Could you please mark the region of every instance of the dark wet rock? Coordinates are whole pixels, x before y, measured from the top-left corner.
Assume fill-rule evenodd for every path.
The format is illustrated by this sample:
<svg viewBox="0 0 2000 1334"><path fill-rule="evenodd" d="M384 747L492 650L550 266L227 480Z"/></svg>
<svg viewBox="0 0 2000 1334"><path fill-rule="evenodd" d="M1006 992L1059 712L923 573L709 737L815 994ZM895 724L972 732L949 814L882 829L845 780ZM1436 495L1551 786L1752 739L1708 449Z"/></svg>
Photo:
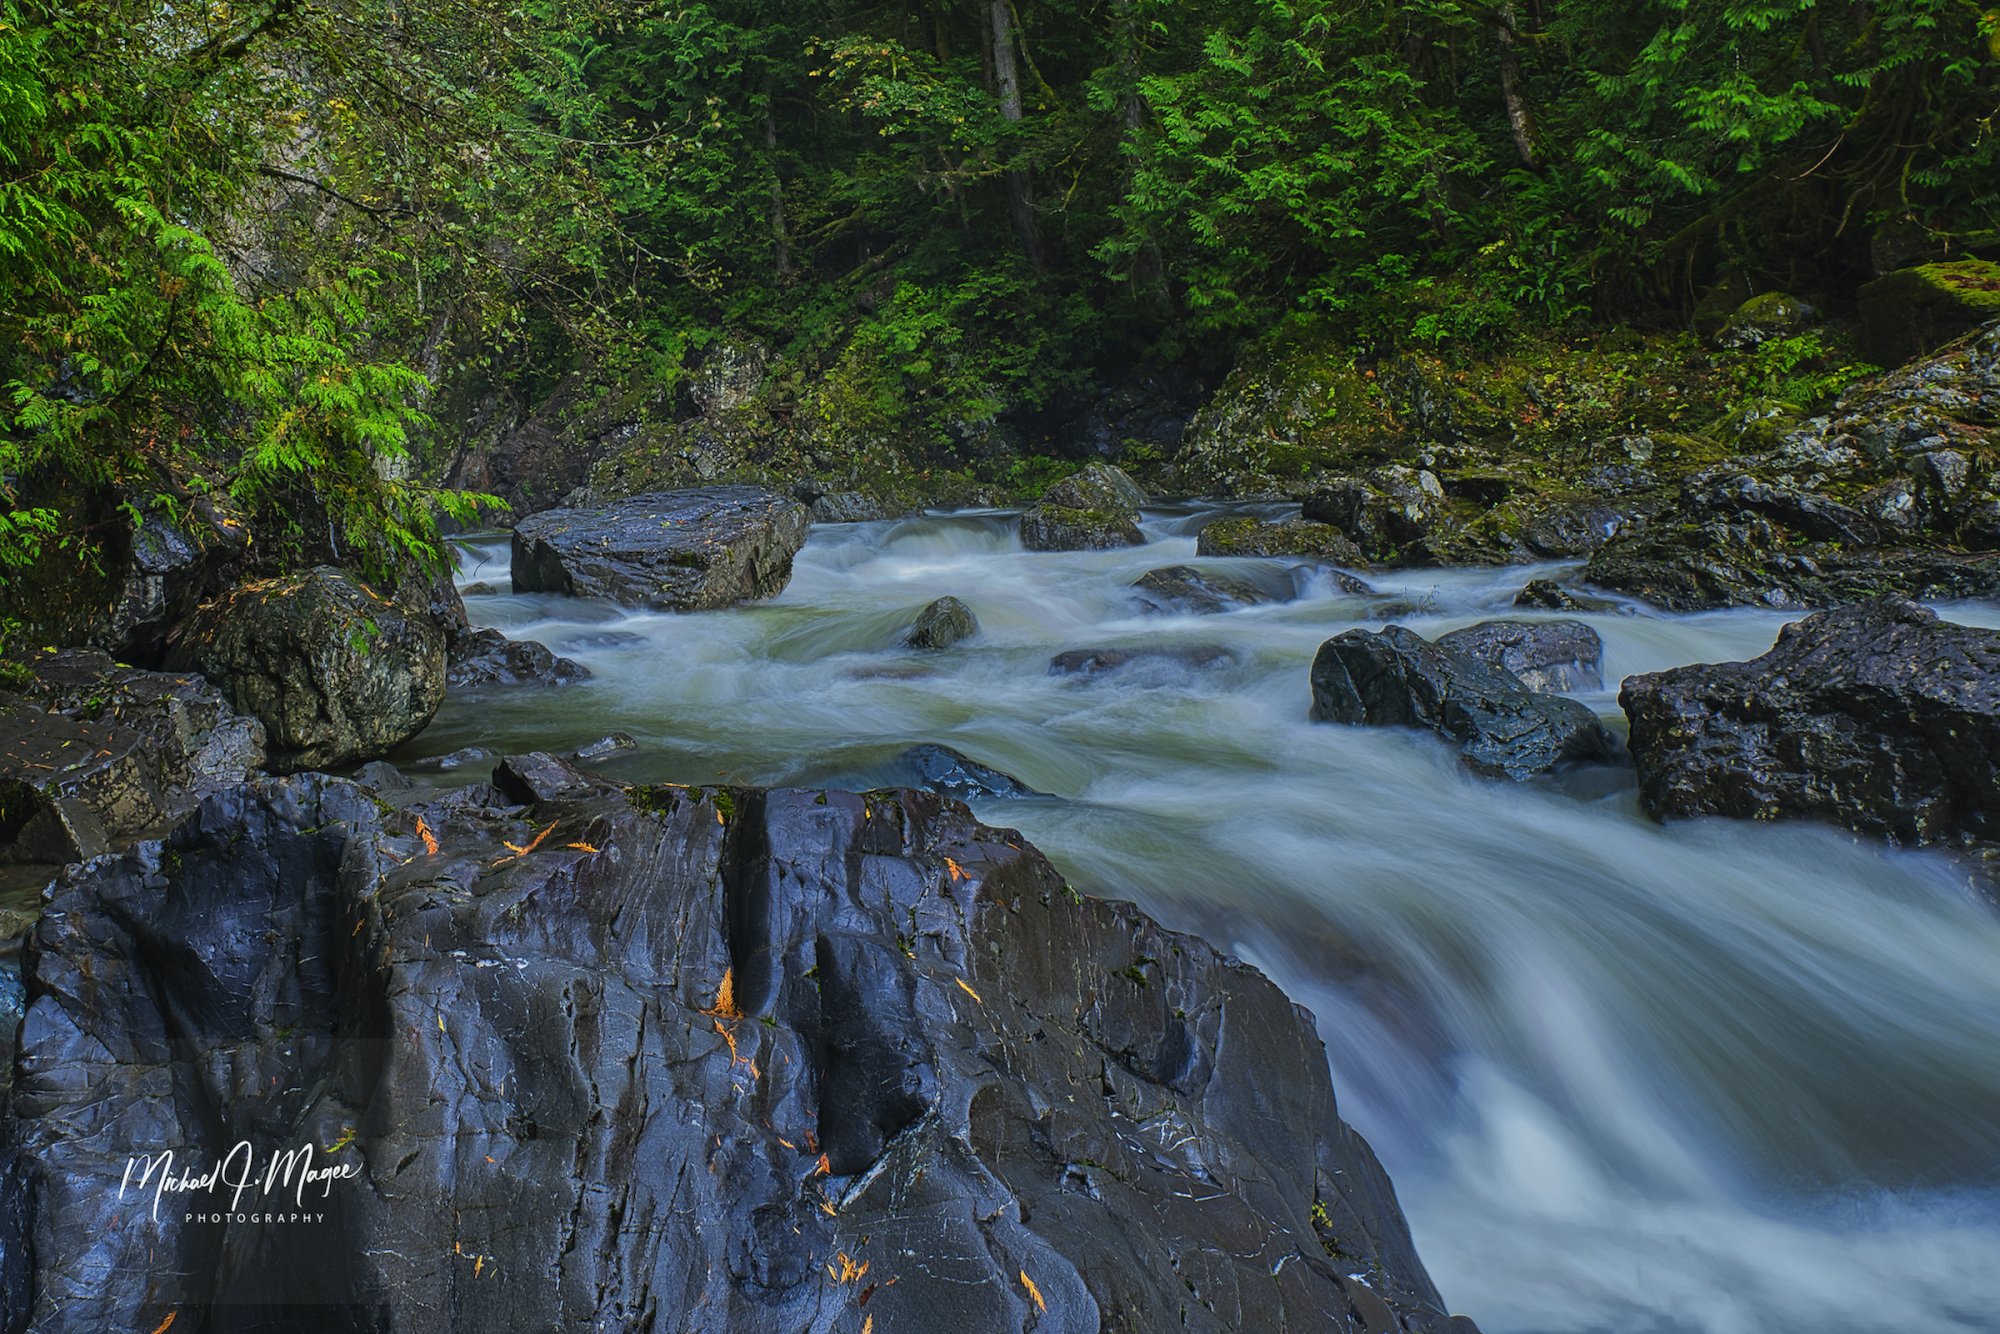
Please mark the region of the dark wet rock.
<svg viewBox="0 0 2000 1334"><path fill-rule="evenodd" d="M441 755L422 757L409 762L408 768L421 773L450 773L480 767L496 759L496 751L480 746L469 746Z"/></svg>
<svg viewBox="0 0 2000 1334"><path fill-rule="evenodd" d="M353 773L353 781L362 787L381 792L394 792L408 790L416 785L396 766L386 761L376 760L362 765Z"/></svg>
<svg viewBox="0 0 2000 1334"><path fill-rule="evenodd" d="M1197 554L1204 557L1237 556L1307 559L1332 565L1366 568L1368 561L1363 551L1339 529L1329 524L1300 519L1268 523L1251 518L1219 519L1203 527L1197 538Z"/></svg>
<svg viewBox="0 0 2000 1334"><path fill-rule="evenodd" d="M1513 600L1514 607L1585 612L1619 611L1619 604L1611 600L1592 596L1566 587L1550 579L1530 580Z"/></svg>
<svg viewBox="0 0 2000 1334"><path fill-rule="evenodd" d="M1786 293L1773 291L1755 295L1741 304L1710 340L1715 347L1727 350L1744 350L1756 348L1767 342L1799 335L1819 322L1819 313L1814 307Z"/></svg>
<svg viewBox="0 0 2000 1334"><path fill-rule="evenodd" d="M66 876L32 940L0 1222L0 1251L18 1263L0 1322L49 1334L161 1328L433 1331L667 1328L690 1334L758 1329L1016 1331L1180 1328L1191 1312L1203 1329L1472 1334L1441 1314L1385 1175L1365 1143L1340 1120L1313 1021L1255 971L1122 905L1078 896L1034 849L931 793L578 788L525 809L491 809L467 793L386 813L362 790L312 774L213 797L169 844ZM170 1147L203 1168L246 1139L258 1155L308 1143L357 1175L306 1192L315 1222L243 1227L190 1221L187 1195L154 1216L118 1191L131 1152Z"/></svg>
<svg viewBox="0 0 2000 1334"><path fill-rule="evenodd" d="M1070 476L1050 486L1042 495L1041 504L1078 510L1136 512L1146 499L1144 490L1118 467L1094 461Z"/></svg>
<svg viewBox="0 0 2000 1334"><path fill-rule="evenodd" d="M471 689L496 686L560 686L590 679L590 669L570 659L559 656L538 641L510 639L496 629L483 629L465 634L452 647L446 681L452 689Z"/></svg>
<svg viewBox="0 0 2000 1334"><path fill-rule="evenodd" d="M1631 721L1631 744L1646 808L1658 817L1716 814L1751 819L1812 818L1911 845L2000 839L2000 632L1954 625L1911 602L1890 598L1817 614L1785 628L1771 652L1748 662L1690 666L1626 679L1620 699Z"/></svg>
<svg viewBox="0 0 2000 1334"><path fill-rule="evenodd" d="M1429 540L1448 518L1447 502L1441 483L1433 473L1398 464L1374 469L1359 478L1342 478L1308 498L1302 507L1305 520L1329 524L1346 534L1371 561L1393 565L1419 564L1430 558Z"/></svg>
<svg viewBox="0 0 2000 1334"><path fill-rule="evenodd" d="M1350 631L1323 643L1312 667L1311 680L1314 720L1364 725L1425 727L1457 743L1469 767L1488 776L1523 779L1573 761L1609 758L1615 744L1593 712L1573 700L1530 690L1506 670L1489 666L1466 654L1425 640L1402 626L1392 626L1380 632Z"/></svg>
<svg viewBox="0 0 2000 1334"><path fill-rule="evenodd" d="M957 597L945 596L932 601L918 615L904 641L907 647L928 651L939 651L949 648L978 632L978 622L970 608Z"/></svg>
<svg viewBox="0 0 2000 1334"><path fill-rule="evenodd" d="M619 753L637 749L638 742L628 734L621 732L613 732L577 749L572 756L578 763L591 763L605 760Z"/></svg>
<svg viewBox="0 0 2000 1334"><path fill-rule="evenodd" d="M495 585L485 582L476 582L464 586L459 590L462 597L485 596L497 596L499 591Z"/></svg>
<svg viewBox="0 0 2000 1334"><path fill-rule="evenodd" d="M1201 571L1185 564L1148 571L1131 585L1142 607L1149 612L1167 614L1211 614L1280 600L1276 595L1249 579L1213 571Z"/></svg>
<svg viewBox="0 0 2000 1334"><path fill-rule="evenodd" d="M241 782L265 763L265 733L260 723L237 713L214 686L194 675L150 672L118 665L102 652L74 650L32 658L14 688L0 693L0 860L66 862L115 850L187 813L206 793Z"/></svg>
<svg viewBox="0 0 2000 1334"><path fill-rule="evenodd" d="M494 769L493 784L508 801L525 805L541 802L568 800L594 791L602 786L602 781L565 760L544 752L505 757Z"/></svg>
<svg viewBox="0 0 2000 1334"><path fill-rule="evenodd" d="M1545 507L1525 522L1520 533L1520 542L1527 552L1535 556L1562 558L1586 556L1596 551L1623 531L1633 517L1632 509L1600 501L1584 501Z"/></svg>
<svg viewBox="0 0 2000 1334"><path fill-rule="evenodd" d="M420 732L437 712L446 691L446 634L438 623L380 595L347 572L323 566L303 574L244 583L219 600L205 605L178 628L167 658L170 669L198 671L221 688L235 708L263 722L274 771L338 767L381 756Z"/></svg>
<svg viewBox="0 0 2000 1334"><path fill-rule="evenodd" d="M1020 534L1023 547L1035 551L1064 551L1109 549L1143 544L1145 538L1138 527L1136 511L1086 510L1043 504L1026 511L1021 517Z"/></svg>
<svg viewBox="0 0 2000 1334"><path fill-rule="evenodd" d="M645 636L629 631L593 631L569 635L561 641L561 647L572 652L587 652L628 649L646 646L649 642Z"/></svg>
<svg viewBox="0 0 2000 1334"><path fill-rule="evenodd" d="M910 785L964 800L987 798L1020 798L1046 795L1008 775L971 759L955 749L937 744L925 744L908 749L897 756L893 765L906 776Z"/></svg>
<svg viewBox="0 0 2000 1334"><path fill-rule="evenodd" d="M794 558L810 528L807 508L787 496L757 487L725 486L633 496L607 505L549 511L521 521L513 536L513 582L517 591L562 593L657 610L676 611L709 610L774 596L789 582Z"/></svg>
<svg viewBox="0 0 2000 1334"><path fill-rule="evenodd" d="M1237 660L1235 653L1224 645L1197 645L1120 648L1106 647L1072 649L1055 655L1050 662L1048 675L1090 677L1147 665L1166 666L1187 671L1194 671L1234 665Z"/></svg>
<svg viewBox="0 0 2000 1334"><path fill-rule="evenodd" d="M895 510L882 500L864 493L848 491L818 494L810 500L810 518L813 523L842 523L878 521L895 517Z"/></svg>
<svg viewBox="0 0 2000 1334"><path fill-rule="evenodd" d="M1530 689L1557 693L1601 689L1602 638L1584 622L1569 620L1522 621L1497 620L1484 622L1439 636L1438 646L1463 652L1484 663L1511 673Z"/></svg>

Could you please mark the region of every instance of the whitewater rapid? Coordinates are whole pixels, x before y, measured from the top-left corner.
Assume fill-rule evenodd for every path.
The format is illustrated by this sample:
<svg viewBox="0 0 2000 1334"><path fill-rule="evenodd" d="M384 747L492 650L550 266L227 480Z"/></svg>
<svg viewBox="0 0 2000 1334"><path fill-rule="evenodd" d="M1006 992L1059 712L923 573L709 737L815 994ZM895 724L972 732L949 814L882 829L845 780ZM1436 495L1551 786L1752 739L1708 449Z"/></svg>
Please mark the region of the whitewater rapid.
<svg viewBox="0 0 2000 1334"><path fill-rule="evenodd" d="M1275 562L1194 560L1198 510L1149 513L1146 547L1099 553L1026 553L1008 516L977 514L816 528L782 597L731 611L671 617L507 591L467 599L474 621L542 641L596 673L580 687L457 695L404 760L463 748L568 750L616 729L640 744L602 767L626 778L869 787L898 779L891 757L916 742L945 742L1053 797L974 804L983 819L1021 829L1081 887L1141 906L1258 964L1319 1018L1345 1116L1372 1141L1391 1173L1427 1264L1449 1303L1493 1334L1923 1334L2000 1326L2000 918L1941 857L1889 852L1829 829L1703 821L1660 827L1640 814L1628 770L1589 771L1524 787L1472 778L1433 737L1309 723L1307 667L1323 639L1374 619L1379 603ZM1578 696L1617 723L1616 683L1627 674L1762 653L1787 617L1754 610L1675 617L1636 605L1586 617L1604 639L1606 690ZM1407 604L1397 620L1428 636L1501 614L1540 567L1371 574L1378 590ZM1125 587L1148 569L1192 560L1296 585L1296 600L1210 616L1146 616ZM1224 645L1236 663L1202 671L1158 663L1091 680L1049 676L1048 659L1064 649L1133 644ZM980 619L979 637L936 656L898 647L915 611L944 593L964 599ZM507 588L504 538L461 542L461 580ZM1955 606L1948 618L2000 626L2000 607Z"/></svg>

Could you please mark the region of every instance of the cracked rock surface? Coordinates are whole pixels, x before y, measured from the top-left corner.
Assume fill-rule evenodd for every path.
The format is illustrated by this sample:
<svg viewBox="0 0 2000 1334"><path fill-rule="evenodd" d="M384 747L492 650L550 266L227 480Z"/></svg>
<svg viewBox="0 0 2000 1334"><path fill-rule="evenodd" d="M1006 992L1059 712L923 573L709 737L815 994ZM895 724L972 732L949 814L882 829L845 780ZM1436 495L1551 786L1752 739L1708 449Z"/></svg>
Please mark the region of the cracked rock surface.
<svg viewBox="0 0 2000 1334"><path fill-rule="evenodd" d="M1079 896L1018 834L979 825L959 804L927 793L613 787L548 755L503 760L493 781L446 793L369 789L314 774L214 794L169 840L68 870L29 946L26 1013L0 1193L1 1327L50 1333L155 1328L171 1313L205 1331L775 1330L888 1331L1471 1331L1441 1312L1388 1183L1366 1144L1340 1120L1312 1021L1255 971L1122 905ZM204 1167L245 1139L264 1153L310 1143L356 1175L307 1192L316 1224L189 1223L187 1198L118 1200L128 1155L171 1148Z"/></svg>

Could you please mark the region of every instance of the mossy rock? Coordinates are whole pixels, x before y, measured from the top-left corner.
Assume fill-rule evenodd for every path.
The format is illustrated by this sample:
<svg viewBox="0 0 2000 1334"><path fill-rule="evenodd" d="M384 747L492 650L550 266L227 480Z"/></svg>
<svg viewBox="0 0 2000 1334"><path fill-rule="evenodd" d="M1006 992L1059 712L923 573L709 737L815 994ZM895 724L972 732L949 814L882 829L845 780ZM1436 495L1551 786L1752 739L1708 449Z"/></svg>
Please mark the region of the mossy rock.
<svg viewBox="0 0 2000 1334"><path fill-rule="evenodd" d="M1198 556L1235 556L1277 558L1299 558L1364 569L1369 563L1360 548L1334 525L1301 519L1274 523L1248 518L1220 519L1202 528L1197 540Z"/></svg>
<svg viewBox="0 0 2000 1334"><path fill-rule="evenodd" d="M1774 291L1759 294L1742 303L1712 339L1713 343L1721 349L1751 349L1768 342L1800 334L1818 322L1819 316L1816 308L1787 293Z"/></svg>
<svg viewBox="0 0 2000 1334"><path fill-rule="evenodd" d="M1099 550L1141 545L1144 540L1131 511L1086 510L1043 503L1021 516L1021 541L1027 549L1037 551Z"/></svg>
<svg viewBox="0 0 2000 1334"><path fill-rule="evenodd" d="M1926 264L1893 272L1860 288L1859 299L1865 345L1870 359L1884 366L1897 366L2000 317L2000 264L1972 259L1954 262Z"/></svg>

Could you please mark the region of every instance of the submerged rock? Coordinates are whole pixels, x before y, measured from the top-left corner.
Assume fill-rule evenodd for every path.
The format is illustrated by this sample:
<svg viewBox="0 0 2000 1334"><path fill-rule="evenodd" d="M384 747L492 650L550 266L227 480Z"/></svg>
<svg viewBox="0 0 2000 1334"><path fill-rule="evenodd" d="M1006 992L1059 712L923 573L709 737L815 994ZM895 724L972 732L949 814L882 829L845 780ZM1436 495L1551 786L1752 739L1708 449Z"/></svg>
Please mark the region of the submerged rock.
<svg viewBox="0 0 2000 1334"><path fill-rule="evenodd" d="M1398 625L1379 632L1349 631L1322 644L1311 671L1314 720L1364 725L1425 727L1457 743L1469 767L1485 775L1520 780L1569 762L1609 758L1616 746L1592 710L1572 700L1531 690L1506 669L1489 666L1462 652L1428 641Z"/></svg>
<svg viewBox="0 0 2000 1334"><path fill-rule="evenodd" d="M591 678L589 669L571 659L559 656L537 641L511 639L495 629L484 629L463 634L452 646L447 677L448 686L457 689L524 685L563 686Z"/></svg>
<svg viewBox="0 0 2000 1334"><path fill-rule="evenodd" d="M1601 689L1603 684L1601 672L1603 645L1598 633L1584 622L1569 620L1527 621L1486 621L1438 637L1438 646L1463 652L1484 663L1511 673L1531 690L1561 692Z"/></svg>
<svg viewBox="0 0 2000 1334"><path fill-rule="evenodd" d="M1953 625L1907 600L1885 599L1815 615L1785 628L1771 652L1748 662L1696 665L1626 679L1619 698L1631 721L1631 744L1646 808L1658 817L1714 814L1753 819L1809 818L1912 845L2000 839L2000 632Z"/></svg>
<svg viewBox="0 0 2000 1334"><path fill-rule="evenodd" d="M31 659L26 676L11 690L0 692L0 860L66 862L115 850L189 812L206 793L242 782L265 763L265 735L261 724L234 711L218 689L198 676L144 671L119 665L100 652L72 650Z"/></svg>
<svg viewBox="0 0 2000 1334"><path fill-rule="evenodd" d="M1619 604L1611 600L1592 596L1563 586L1550 579L1535 579L1526 584L1513 600L1514 607L1585 612L1619 611Z"/></svg>
<svg viewBox="0 0 2000 1334"><path fill-rule="evenodd" d="M589 763L601 761L619 753L637 749L639 744L633 737L623 732L612 732L592 742L578 748L573 754L573 759L580 763Z"/></svg>
<svg viewBox="0 0 2000 1334"><path fill-rule="evenodd" d="M904 641L907 647L927 651L942 651L977 633L978 620L967 605L956 597L946 596L932 601L918 615Z"/></svg>
<svg viewBox="0 0 2000 1334"><path fill-rule="evenodd" d="M806 539L810 524L807 508L789 497L753 486L725 486L638 495L606 505L543 512L521 521L513 535L513 580L516 591L561 593L663 611L710 610L777 595L790 580L794 557Z"/></svg>
<svg viewBox="0 0 2000 1334"><path fill-rule="evenodd" d="M924 744L909 749L896 756L895 766L906 774L912 785L963 800L986 798L1020 798L1046 795L1007 774L975 761L953 748L936 744Z"/></svg>
<svg viewBox="0 0 2000 1334"><path fill-rule="evenodd" d="M1210 614L1278 601L1278 597L1250 580L1219 572L1198 570L1185 564L1148 571L1131 585L1142 607L1148 612L1171 614Z"/></svg>
<svg viewBox="0 0 2000 1334"><path fill-rule="evenodd" d="M0 1323L50 1334L164 1327L466 1331L658 1327L694 1334L762 1329L1003 1331L1198 1328L1471 1334L1471 1323L1444 1317L1380 1165L1339 1115L1313 1021L1257 972L1122 905L1078 896L1035 850L933 794L582 787L522 809L482 805L478 788L389 811L354 786L311 774L214 796L166 845L69 873L32 939L0 1213L0 1251L12 1265ZM340 1175L303 1191L310 1222L214 1224L228 1196L177 1195L156 1214L118 1190L133 1152L175 1150L177 1166L205 1170L242 1141L257 1160L308 1144Z"/></svg>
<svg viewBox="0 0 2000 1334"><path fill-rule="evenodd" d="M199 610L178 628L167 658L171 669L198 671L223 690L235 708L260 720L267 732L271 768L281 771L344 766L385 754L426 727L442 703L446 688L446 634L437 622L383 597L348 572L323 566L300 575L248 582Z"/></svg>
<svg viewBox="0 0 2000 1334"><path fill-rule="evenodd" d="M1234 665L1238 658L1233 651L1223 645L1204 644L1196 645L1121 648L1101 647L1066 650L1051 658L1048 674L1052 676L1074 676L1091 677L1149 664L1167 666L1192 671Z"/></svg>

